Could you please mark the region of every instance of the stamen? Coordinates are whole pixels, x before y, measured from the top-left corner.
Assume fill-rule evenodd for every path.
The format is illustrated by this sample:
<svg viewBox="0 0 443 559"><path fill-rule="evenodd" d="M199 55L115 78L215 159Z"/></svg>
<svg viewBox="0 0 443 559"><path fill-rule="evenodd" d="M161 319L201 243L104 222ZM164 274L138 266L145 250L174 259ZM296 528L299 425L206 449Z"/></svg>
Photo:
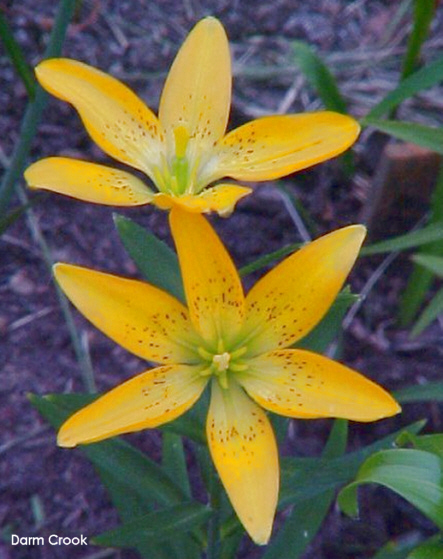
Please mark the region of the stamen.
<svg viewBox="0 0 443 559"><path fill-rule="evenodd" d="M219 375L218 376L218 380L220 385L223 389L227 390L229 387L228 377L226 371L224 371Z"/></svg>
<svg viewBox="0 0 443 559"><path fill-rule="evenodd" d="M199 346L197 349L198 354L204 359L208 361L212 361L213 356L214 355L203 348L204 347Z"/></svg>
<svg viewBox="0 0 443 559"><path fill-rule="evenodd" d="M247 347L244 346L232 352L231 353L231 358L233 359L237 359L237 358L242 356L243 355L247 352Z"/></svg>

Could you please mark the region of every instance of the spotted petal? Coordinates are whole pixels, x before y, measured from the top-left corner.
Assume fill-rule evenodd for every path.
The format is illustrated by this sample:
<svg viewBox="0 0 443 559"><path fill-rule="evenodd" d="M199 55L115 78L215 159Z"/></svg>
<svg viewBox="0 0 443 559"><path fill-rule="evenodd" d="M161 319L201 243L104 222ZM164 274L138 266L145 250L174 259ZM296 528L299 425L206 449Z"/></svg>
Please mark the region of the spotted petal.
<svg viewBox="0 0 443 559"><path fill-rule="evenodd" d="M222 243L212 228L203 216L174 207L170 214L170 223L180 262L190 317L195 328L207 341L216 343L219 339L223 339L228 344L238 332L244 318L244 296L240 280L236 268ZM213 349L218 350L216 345Z"/></svg>
<svg viewBox="0 0 443 559"><path fill-rule="evenodd" d="M185 126L189 136L198 142L211 147L225 132L229 113L231 90L231 71L229 47L225 32L220 22L212 17L207 17L198 23L190 33L180 49L169 72L160 101L159 119L169 136L169 140L173 142L173 130L179 126Z"/></svg>
<svg viewBox="0 0 443 559"><path fill-rule="evenodd" d="M211 181L227 175L238 180L259 181L275 179L306 168L334 157L346 150L355 142L360 130L358 123L351 117L333 112L323 111L324 112L290 115L268 116L249 122L227 134L218 144L218 157L214 160Z"/></svg>
<svg viewBox="0 0 443 559"><path fill-rule="evenodd" d="M272 428L266 415L234 382L230 383L229 390L222 390L215 380L212 385L212 395L207 421L207 435L209 447L215 465L235 511L240 520L253 540L260 545L266 544L270 537L277 502L279 485L279 470L277 446Z"/></svg>
<svg viewBox="0 0 443 559"><path fill-rule="evenodd" d="M129 351L142 358L159 363L183 362L188 363L196 362L190 341L194 334L186 307L169 294L146 283L67 264L57 264L54 268L54 273L58 283L71 301L92 323L109 337Z"/></svg>
<svg viewBox="0 0 443 559"><path fill-rule="evenodd" d="M152 428L170 421L180 416L192 406L200 396L207 382L199 373L198 368L184 365L171 365L149 370L121 384L92 403L74 414L62 426L58 435L58 445L65 447L72 447L82 443L91 443L121 434L138 431L147 428Z"/></svg>
<svg viewBox="0 0 443 559"><path fill-rule="evenodd" d="M297 418L330 417L347 419L364 422L373 421L400 413L400 408L396 401L382 388L362 375L337 362L320 355L304 350L277 350L252 359L248 363L249 367L247 371L240 374L238 380L256 402L266 409L282 415Z"/></svg>
<svg viewBox="0 0 443 559"><path fill-rule="evenodd" d="M25 178L30 188L40 188L67 195L84 201L109 205L126 206L142 205L151 202L154 193L139 179L133 175L124 171L101 165L63 157L50 157L38 161L30 166L25 173Z"/></svg>
<svg viewBox="0 0 443 559"><path fill-rule="evenodd" d="M118 80L99 70L78 61L60 58L43 61L36 67L36 75L41 85L53 95L72 104L77 110L87 130L94 141L108 154L118 160L143 171L153 179L152 168L160 163L160 156L163 150L164 134L157 118L132 90Z"/></svg>
<svg viewBox="0 0 443 559"><path fill-rule="evenodd" d="M238 201L252 192L252 189L240 186L225 184L209 188L197 195L185 195L177 196L161 193L155 194L152 201L156 205L162 209L169 209L175 206L178 206L192 213L205 213L216 212L221 216L226 217L230 215Z"/></svg>
<svg viewBox="0 0 443 559"><path fill-rule="evenodd" d="M252 338L248 345L250 355L277 348L287 347L303 337L321 320L335 299L354 263L365 235L365 228L359 224L340 229L322 237L305 246L282 262L256 283L247 296L247 317L244 336Z"/></svg>

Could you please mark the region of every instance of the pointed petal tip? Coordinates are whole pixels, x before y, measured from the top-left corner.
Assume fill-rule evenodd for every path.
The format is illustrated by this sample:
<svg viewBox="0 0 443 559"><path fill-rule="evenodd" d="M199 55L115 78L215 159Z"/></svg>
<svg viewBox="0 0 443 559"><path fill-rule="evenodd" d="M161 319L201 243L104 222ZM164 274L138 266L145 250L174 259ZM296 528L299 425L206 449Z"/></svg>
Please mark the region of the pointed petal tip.
<svg viewBox="0 0 443 559"><path fill-rule="evenodd" d="M356 243L358 243L359 248L363 243L367 234L367 229L364 225L360 224L354 224L356 225L351 225L346 228L349 231L350 235L350 239L351 239Z"/></svg>
<svg viewBox="0 0 443 559"><path fill-rule="evenodd" d="M59 263L55 263L52 267L53 274L57 281L59 281L64 277L65 277L69 269L74 267L75 266L66 263L58 262Z"/></svg>
<svg viewBox="0 0 443 559"><path fill-rule="evenodd" d="M77 446L77 444L81 441L78 441L74 438L72 436L64 427L64 424L60 429L57 436L57 444L59 447L66 448L73 448Z"/></svg>
<svg viewBox="0 0 443 559"><path fill-rule="evenodd" d="M224 27L222 24L216 17L212 16L207 16L198 21L194 28L194 29L206 27L208 31L214 30L219 30L223 31L224 34L225 32Z"/></svg>
<svg viewBox="0 0 443 559"><path fill-rule="evenodd" d="M69 59L60 57L58 58L51 58L45 59L35 66L34 70L36 77L41 85L45 86L44 82L46 77L51 75L52 71L57 71L58 67L66 63L69 64L76 61L72 61Z"/></svg>
<svg viewBox="0 0 443 559"><path fill-rule="evenodd" d="M269 526L262 528L259 532L258 529L255 533L253 532L248 532L251 538L254 542L255 544L260 546L264 546L268 544L271 536L272 528L272 522Z"/></svg>

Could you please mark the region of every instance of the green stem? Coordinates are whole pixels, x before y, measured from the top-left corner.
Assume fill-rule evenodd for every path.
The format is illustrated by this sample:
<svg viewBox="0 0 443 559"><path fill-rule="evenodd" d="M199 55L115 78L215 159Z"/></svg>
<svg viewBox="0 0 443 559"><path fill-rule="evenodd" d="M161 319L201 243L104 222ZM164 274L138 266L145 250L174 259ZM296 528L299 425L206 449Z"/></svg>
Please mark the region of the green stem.
<svg viewBox="0 0 443 559"><path fill-rule="evenodd" d="M14 191L14 186L20 178L23 172L30 149L32 141L34 137L46 103L47 96L41 87L37 87L34 99L29 101L25 113L22 123L19 141L16 145L11 160L11 165L5 173L2 181L0 185L0 215L3 215L6 211ZM44 58L48 58L55 57L60 55L66 31L76 4L76 0L61 0Z"/></svg>
<svg viewBox="0 0 443 559"><path fill-rule="evenodd" d="M77 361L79 362L83 382L86 390L91 393L96 392L93 368L88 353L83 344L75 325L69 305L68 300L56 282L54 282L56 293L64 318L66 322L73 346ZM36 217L32 208L28 208L27 213L29 224L34 238L40 246L44 261L51 275L54 262L49 247L39 227ZM23 189L19 188L18 195L23 204L29 204L29 200Z"/></svg>

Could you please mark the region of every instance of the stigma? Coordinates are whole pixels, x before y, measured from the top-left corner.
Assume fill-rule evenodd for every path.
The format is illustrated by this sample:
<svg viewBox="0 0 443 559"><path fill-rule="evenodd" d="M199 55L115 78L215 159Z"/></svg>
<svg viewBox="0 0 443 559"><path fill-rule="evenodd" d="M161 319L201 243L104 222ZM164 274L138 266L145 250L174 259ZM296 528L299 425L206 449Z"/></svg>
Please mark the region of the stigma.
<svg viewBox="0 0 443 559"><path fill-rule="evenodd" d="M231 355L230 353L226 352L222 353L224 354L217 354L213 356L212 361L214 367L216 371L220 373L228 370L230 365Z"/></svg>

